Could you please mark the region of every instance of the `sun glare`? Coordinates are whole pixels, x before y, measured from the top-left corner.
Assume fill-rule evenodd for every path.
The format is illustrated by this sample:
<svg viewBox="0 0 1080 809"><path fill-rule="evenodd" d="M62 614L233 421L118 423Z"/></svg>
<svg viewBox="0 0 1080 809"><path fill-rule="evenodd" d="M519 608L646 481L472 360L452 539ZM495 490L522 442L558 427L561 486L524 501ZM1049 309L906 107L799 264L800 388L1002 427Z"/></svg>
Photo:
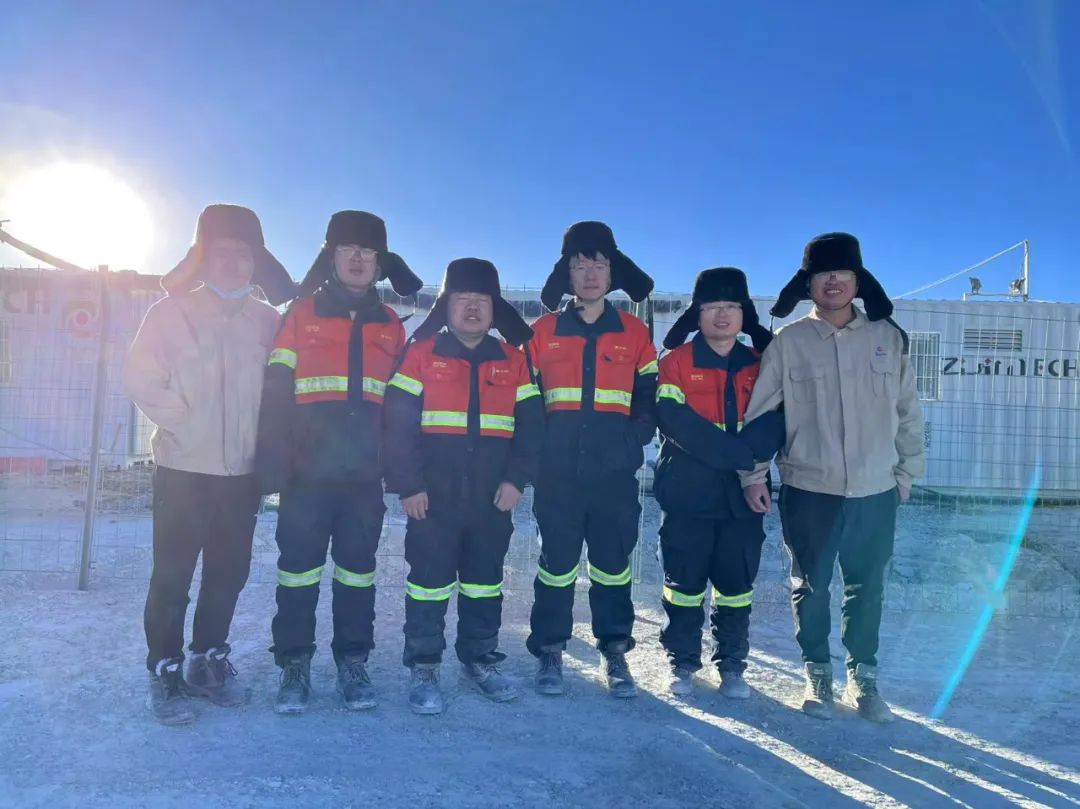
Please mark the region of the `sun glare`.
<svg viewBox="0 0 1080 809"><path fill-rule="evenodd" d="M135 190L104 168L89 164L62 162L28 170L16 177L6 189L0 204L0 217L11 220L7 227L13 235L64 260L88 267L107 264L114 269L142 269L153 240L153 222L148 206Z"/></svg>

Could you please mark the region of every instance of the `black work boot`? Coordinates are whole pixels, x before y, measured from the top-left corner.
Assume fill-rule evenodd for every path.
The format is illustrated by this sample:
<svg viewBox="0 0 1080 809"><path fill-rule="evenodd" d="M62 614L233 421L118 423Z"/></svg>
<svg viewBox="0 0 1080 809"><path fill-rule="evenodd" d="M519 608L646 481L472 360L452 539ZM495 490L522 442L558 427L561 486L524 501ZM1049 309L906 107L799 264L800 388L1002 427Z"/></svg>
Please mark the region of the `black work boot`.
<svg viewBox="0 0 1080 809"><path fill-rule="evenodd" d="M345 706L351 710L364 710L374 708L376 704L375 691L366 669L366 658L357 656L346 656L338 663L337 674L337 689L342 696Z"/></svg>
<svg viewBox="0 0 1080 809"><path fill-rule="evenodd" d="M806 680L803 703L801 707L803 712L812 717L825 720L832 720L834 711L834 702L832 672L832 667L830 663L815 663L809 662L805 664Z"/></svg>
<svg viewBox="0 0 1080 809"><path fill-rule="evenodd" d="M543 651L539 658L538 668L535 678L535 686L538 693L544 695L562 695L564 691L562 664L562 651Z"/></svg>
<svg viewBox="0 0 1080 809"><path fill-rule="evenodd" d="M887 703L880 695L877 688L877 668L864 664L857 664L856 669L848 671L848 679L844 694L843 701L851 707L856 709L859 716L876 723L885 724L893 722L895 717Z"/></svg>
<svg viewBox="0 0 1080 809"><path fill-rule="evenodd" d="M275 712L282 715L301 714L306 711L311 691L310 676L310 668L311 656L306 653L285 658L281 665L280 685L275 704Z"/></svg>
<svg viewBox="0 0 1080 809"><path fill-rule="evenodd" d="M236 669L228 658L230 651L228 646L208 650L205 654L193 654L188 662L185 680L188 692L192 695L208 699L215 705L226 707L238 706L247 702L250 696L250 691L238 682Z"/></svg>
<svg viewBox="0 0 1080 809"><path fill-rule="evenodd" d="M433 715L442 713L445 707L443 695L439 684L440 664L436 663L432 664L416 663L411 668L411 676L409 689L409 706L414 713L422 715Z"/></svg>
<svg viewBox="0 0 1080 809"><path fill-rule="evenodd" d="M154 672L149 673L149 683L147 704L154 716L161 724L173 726L191 723L195 717L192 711L184 688L182 672L182 658L172 658L159 661Z"/></svg>
<svg viewBox="0 0 1080 809"><path fill-rule="evenodd" d="M508 702L514 700L518 695L517 690L507 677L499 670L496 662L489 662L475 661L463 665L467 676L480 690L487 698L495 702Z"/></svg>
<svg viewBox="0 0 1080 809"><path fill-rule="evenodd" d="M608 689L611 696L622 699L637 697L636 685L626 659L626 644L614 644L606 651L602 651L603 663L602 667Z"/></svg>

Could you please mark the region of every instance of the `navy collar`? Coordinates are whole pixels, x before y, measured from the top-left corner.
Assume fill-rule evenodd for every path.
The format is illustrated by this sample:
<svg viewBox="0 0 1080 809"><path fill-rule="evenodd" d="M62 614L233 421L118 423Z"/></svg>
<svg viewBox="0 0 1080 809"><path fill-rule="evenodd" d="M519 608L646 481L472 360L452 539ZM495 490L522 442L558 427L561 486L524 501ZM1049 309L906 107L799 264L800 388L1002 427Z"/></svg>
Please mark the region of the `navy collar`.
<svg viewBox="0 0 1080 809"><path fill-rule="evenodd" d="M568 302L560 312L557 318L555 334L559 336L576 336L585 337L591 334L610 332L623 332L624 328L618 311L609 300L605 300L604 310L595 323L588 324L583 321L572 301Z"/></svg>
<svg viewBox="0 0 1080 809"><path fill-rule="evenodd" d="M433 353L443 357L461 359L472 362L496 361L505 359L506 355L501 342L490 335L486 335L474 349L469 349L447 329L438 333L435 337Z"/></svg>
<svg viewBox="0 0 1080 809"><path fill-rule="evenodd" d="M699 331L692 340L693 363L695 368L712 369L723 369L733 374L746 367L754 364L755 358L751 351L738 340L727 357L721 357L710 347Z"/></svg>
<svg viewBox="0 0 1080 809"><path fill-rule="evenodd" d="M348 317L355 311L357 320L364 322L389 322L389 318L379 299L374 286L363 296L358 298L347 296L338 292L331 286L325 285L313 294L315 313L321 317Z"/></svg>

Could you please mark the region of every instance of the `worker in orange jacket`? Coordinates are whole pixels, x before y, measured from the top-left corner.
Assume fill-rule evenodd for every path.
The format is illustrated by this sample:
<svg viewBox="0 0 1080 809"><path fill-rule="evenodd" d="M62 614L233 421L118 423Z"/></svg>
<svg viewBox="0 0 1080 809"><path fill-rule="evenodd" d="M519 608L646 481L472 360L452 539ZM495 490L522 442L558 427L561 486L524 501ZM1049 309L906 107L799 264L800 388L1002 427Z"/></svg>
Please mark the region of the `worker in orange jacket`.
<svg viewBox="0 0 1080 809"><path fill-rule="evenodd" d="M623 289L635 301L643 300L653 288L652 279L618 249L611 229L601 222L580 222L566 230L561 255L540 294L550 313L534 323L534 337L527 346L547 410L546 438L535 490L535 509L542 545L527 647L539 660L535 686L541 694L557 695L563 692L562 653L573 630L572 606L583 542L587 543L592 627L603 657L603 674L613 697L635 697L636 687L625 656L634 647L630 557L638 538L639 486L634 473L643 465L643 448L655 435L656 352L645 323L606 299L609 291ZM565 293L574 296L566 308L556 311Z"/></svg>

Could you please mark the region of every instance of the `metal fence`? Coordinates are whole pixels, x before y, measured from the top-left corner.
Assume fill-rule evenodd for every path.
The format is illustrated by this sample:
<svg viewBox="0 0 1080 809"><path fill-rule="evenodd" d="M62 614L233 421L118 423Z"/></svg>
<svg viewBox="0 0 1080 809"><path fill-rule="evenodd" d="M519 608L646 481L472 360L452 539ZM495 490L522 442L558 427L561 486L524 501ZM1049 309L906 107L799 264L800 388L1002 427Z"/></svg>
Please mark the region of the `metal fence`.
<svg viewBox="0 0 1080 809"><path fill-rule="evenodd" d="M994 313L993 329L947 304L935 308L898 309L898 319L915 334L938 334L936 340L915 336L918 373L928 415L927 447L931 464L947 470L948 484L922 490L900 511L896 549L887 585L886 607L899 610L976 611L988 602L1010 613L1044 616L1080 615L1080 507L1062 486L1077 478L1075 459L1080 459L1080 425L1072 425L1080 405L1076 376L1043 379L1057 385L1050 394L1033 392L1039 383L1028 364L1025 375L1003 373L1006 360L1019 369L1015 331L1031 332L1031 315L1012 327L1007 311ZM0 310L0 573L57 574L70 577L71 586L107 586L112 580L148 580L151 568L151 499L150 424L122 393L122 360L146 309L157 298L156 283L128 274L2 273L0 283L5 308ZM1030 464L1033 457L1063 483L1043 492L1045 501L1034 509L1004 594L995 591L995 580L1010 554L1010 543L1023 510L1022 487L993 469ZM511 598L530 598L539 544L528 491L514 515L515 532L506 562L506 590ZM657 604L662 576L656 553L660 513L643 474L641 536L634 558L634 597L642 604ZM790 585L776 509L766 519L767 538L755 595L756 603L787 603ZM380 588L403 588L407 571L403 549L405 519L395 497L389 497L376 574ZM271 498L258 517L250 581L271 583L276 577L276 508ZM974 373L952 379L941 372L947 362L973 346L988 354L990 373L982 373L983 358L973 362ZM679 311L686 296L656 296L655 309L658 339ZM1073 331L1064 331L1049 351L1060 375L1066 360L1080 356ZM986 386L993 386L989 404L1011 412L1005 421L982 414ZM519 293L522 302L536 297L535 289ZM1031 448L1052 445L1053 456ZM412 303L395 301L406 312Z"/></svg>

